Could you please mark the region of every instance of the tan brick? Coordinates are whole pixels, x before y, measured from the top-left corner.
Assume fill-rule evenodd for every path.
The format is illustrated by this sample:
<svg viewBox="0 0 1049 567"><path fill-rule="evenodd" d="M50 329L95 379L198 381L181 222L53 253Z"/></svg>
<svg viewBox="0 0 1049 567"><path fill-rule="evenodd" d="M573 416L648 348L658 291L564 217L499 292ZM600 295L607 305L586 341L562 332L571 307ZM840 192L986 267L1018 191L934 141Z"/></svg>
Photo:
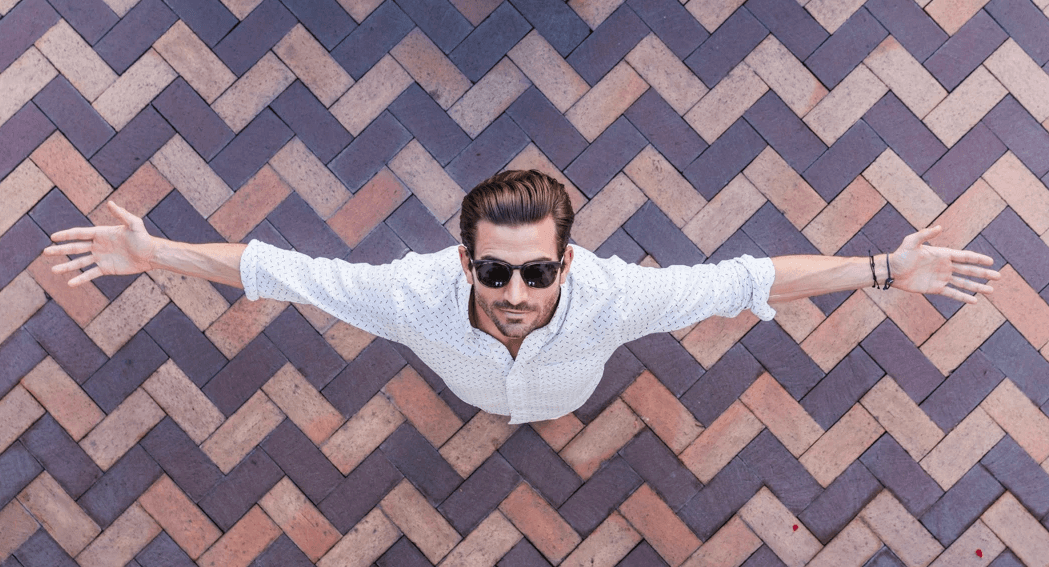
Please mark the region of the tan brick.
<svg viewBox="0 0 1049 567"><path fill-rule="evenodd" d="M117 76L111 69L64 19L60 19L58 23L36 41L35 45L59 72L89 101L93 101L113 83L117 80Z"/></svg>
<svg viewBox="0 0 1049 567"><path fill-rule="evenodd" d="M16 5L18 0L0 0L0 14L5 14Z"/></svg>
<svg viewBox="0 0 1049 567"><path fill-rule="evenodd" d="M803 120L824 143L830 146L858 120L887 92L888 89L865 65L861 64L847 76L806 115Z"/></svg>
<svg viewBox="0 0 1049 567"><path fill-rule="evenodd" d="M640 534L619 514L613 511L560 565L567 567L610 566L615 565L627 555L642 539Z"/></svg>
<svg viewBox="0 0 1049 567"><path fill-rule="evenodd" d="M463 426L463 422L433 390L411 366L407 366L388 382L384 390L411 424L434 446L439 447L447 441Z"/></svg>
<svg viewBox="0 0 1049 567"><path fill-rule="evenodd" d="M46 470L38 476L18 495L17 499L63 549L71 556L77 556L101 531L99 527L64 490Z"/></svg>
<svg viewBox="0 0 1049 567"><path fill-rule="evenodd" d="M861 511L859 516L884 543L907 565L926 565L942 552L944 548L929 533L888 490L883 490L876 498Z"/></svg>
<svg viewBox="0 0 1049 567"><path fill-rule="evenodd" d="M704 207L706 201L692 186L656 149L649 145L644 148L623 170L631 179L678 227L682 227Z"/></svg>
<svg viewBox="0 0 1049 567"><path fill-rule="evenodd" d="M828 32L833 34L846 21L866 2L862 0L812 0L804 3L805 8Z"/></svg>
<svg viewBox="0 0 1049 567"><path fill-rule="evenodd" d="M788 333L797 343L801 342L827 318L822 311L808 298L774 304L776 312L775 319L782 329Z"/></svg>
<svg viewBox="0 0 1049 567"><path fill-rule="evenodd" d="M645 426L622 400L617 399L596 418L560 452L561 457L586 481L599 467L601 463L612 456L638 433Z"/></svg>
<svg viewBox="0 0 1049 567"><path fill-rule="evenodd" d="M869 559L883 547L882 543L874 533L861 520L857 519L851 522L835 536L809 564L809 567L860 567L866 564Z"/></svg>
<svg viewBox="0 0 1049 567"><path fill-rule="evenodd" d="M140 498L138 502L191 559L196 559L221 536L221 532L203 512L197 507L167 475L162 475Z"/></svg>
<svg viewBox="0 0 1049 567"><path fill-rule="evenodd" d="M684 115L685 120L708 144L714 142L734 123L768 90L768 86L745 62L741 62L724 78L708 92Z"/></svg>
<svg viewBox="0 0 1049 567"><path fill-rule="evenodd" d="M805 236L824 255L833 255L867 223L884 205L886 201L863 177L857 177L818 215L802 231Z"/></svg>
<svg viewBox="0 0 1049 567"><path fill-rule="evenodd" d="M980 405L992 419L1039 464L1049 458L1049 419L1009 378L1005 378L991 394Z"/></svg>
<svg viewBox="0 0 1049 567"><path fill-rule="evenodd" d="M689 0L685 6L690 12L701 24L708 32L712 33L746 1L744 0Z"/></svg>
<svg viewBox="0 0 1049 567"><path fill-rule="evenodd" d="M320 447L325 456L345 475L349 473L380 445L405 419L382 393L376 395L324 443Z"/></svg>
<svg viewBox="0 0 1049 567"><path fill-rule="evenodd" d="M154 48L183 79L209 104L213 103L227 88L235 82L236 77L214 53L183 21L179 20L154 44Z"/></svg>
<svg viewBox="0 0 1049 567"><path fill-rule="evenodd" d="M0 92L5 93L0 99L0 124L4 123L17 112L54 78L58 73L48 60L34 47L30 47L23 54L0 73Z"/></svg>
<svg viewBox="0 0 1049 567"><path fill-rule="evenodd" d="M961 195L934 221L933 225L941 225L944 229L940 235L930 241L931 245L961 249L968 245L1007 205L984 179L977 179L975 183ZM1049 207L1049 200L1045 203Z"/></svg>
<svg viewBox="0 0 1049 567"><path fill-rule="evenodd" d="M394 59L391 55L387 54L377 63L335 103L330 108L331 112L353 136L357 136L412 83L412 78Z"/></svg>
<svg viewBox="0 0 1049 567"><path fill-rule="evenodd" d="M366 332L341 321L337 321L331 328L324 333L324 339L346 360L352 360L376 337Z"/></svg>
<svg viewBox="0 0 1049 567"><path fill-rule="evenodd" d="M591 29L595 29L622 4L625 0L568 0L568 5L588 24Z"/></svg>
<svg viewBox="0 0 1049 567"><path fill-rule="evenodd" d="M1002 542L981 520L977 521L959 537L932 563L931 567L983 567L989 564L1006 549ZM979 549L979 555L974 551Z"/></svg>
<svg viewBox="0 0 1049 567"><path fill-rule="evenodd" d="M461 477L466 478L492 455L517 429L518 425L508 425L508 417L478 411L472 419L439 448L441 455Z"/></svg>
<svg viewBox="0 0 1049 567"><path fill-rule="evenodd" d="M999 272L1003 278L994 284L995 292L986 296L989 300L1035 348L1039 349L1049 342L1049 328L1045 323L1049 318L1049 305L1038 294L1015 270L1012 266L1007 264Z"/></svg>
<svg viewBox="0 0 1049 567"><path fill-rule="evenodd" d="M397 209L412 193L385 166L328 220L329 227L351 247L355 247L379 224Z"/></svg>
<svg viewBox="0 0 1049 567"><path fill-rule="evenodd" d="M581 246L589 250L596 250L621 224L627 220L644 204L647 199L643 192L625 175L621 173L615 177L576 215L573 227L573 238Z"/></svg>
<svg viewBox="0 0 1049 567"><path fill-rule="evenodd" d="M281 59L325 107L329 107L354 84L352 77L330 56L328 52L301 24L297 24L272 50Z"/></svg>
<svg viewBox="0 0 1049 567"><path fill-rule="evenodd" d="M27 272L22 272L2 290L0 290L0 344L5 340L47 302L44 292L33 280Z"/></svg>
<svg viewBox="0 0 1049 567"><path fill-rule="evenodd" d="M644 80L679 114L687 113L707 92L707 88L675 54L653 33L642 39L624 58Z"/></svg>
<svg viewBox="0 0 1049 567"><path fill-rule="evenodd" d="M232 359L238 353L271 323L286 307L288 303L263 299L252 302L243 297L227 310L206 330L205 334L211 341L228 359Z"/></svg>
<svg viewBox="0 0 1049 567"><path fill-rule="evenodd" d="M505 166L504 170L526 170L535 169L552 177L564 185L565 190L572 204L573 211L578 212L588 202L588 198L581 192L575 186L531 141L518 155Z"/></svg>
<svg viewBox="0 0 1049 567"><path fill-rule="evenodd" d="M823 487L827 487L856 460L881 436L884 430L872 416L860 405L856 404L829 429L799 460L803 465Z"/></svg>
<svg viewBox="0 0 1049 567"><path fill-rule="evenodd" d="M32 370L22 378L21 383L74 440L78 441L106 416L73 379L69 377L51 357L47 357Z"/></svg>
<svg viewBox="0 0 1049 567"><path fill-rule="evenodd" d="M1049 533L1024 507L1011 492L1006 491L980 518L1005 545L1009 547L1025 565L1045 567L1049 564Z"/></svg>
<svg viewBox="0 0 1049 567"><path fill-rule="evenodd" d="M738 516L734 516L709 539L684 563L682 567L739 567L762 545L762 541L754 534Z"/></svg>
<svg viewBox="0 0 1049 567"><path fill-rule="evenodd" d="M679 567L702 543L695 535L674 513L670 508L646 483L636 490L619 508L620 512L671 567Z"/></svg>
<svg viewBox="0 0 1049 567"><path fill-rule="evenodd" d="M757 317L747 310L732 318L713 316L704 320L694 327L681 341L682 346L707 370L713 365L758 322Z"/></svg>
<svg viewBox="0 0 1049 567"><path fill-rule="evenodd" d="M620 62L570 108L565 116L588 141L592 142L636 101L648 88L648 84L625 62Z"/></svg>
<svg viewBox="0 0 1049 567"><path fill-rule="evenodd" d="M359 522L316 564L320 567L366 567L370 565L398 540L401 534L397 528L382 512L379 508L375 508Z"/></svg>
<svg viewBox="0 0 1049 567"><path fill-rule="evenodd" d="M935 135L950 148L963 136L989 111L1007 94L1007 90L985 67L979 66L936 107L922 120Z"/></svg>
<svg viewBox="0 0 1049 567"><path fill-rule="evenodd" d="M81 447L103 471L107 470L152 429L158 423L165 417L164 411L141 389L137 389L131 394L84 438L78 443Z"/></svg>
<svg viewBox="0 0 1049 567"><path fill-rule="evenodd" d="M0 510L0 526L4 526L0 533L0 556L7 557L15 551L31 536L38 530L39 526L36 521L26 510L18 500L12 499L7 505Z"/></svg>
<svg viewBox="0 0 1049 567"><path fill-rule="evenodd" d="M176 134L151 158L151 162L162 175L179 191L201 216L207 218L232 196L233 192L226 184L181 136Z"/></svg>
<svg viewBox="0 0 1049 567"><path fill-rule="evenodd" d="M175 71L155 50L151 49L143 55L100 95L93 102L93 107L113 128L119 131L174 80L178 76Z"/></svg>
<svg viewBox="0 0 1049 567"><path fill-rule="evenodd" d="M1000 82L1032 115L1039 123L1049 119L1049 103L1044 95L1049 89L1049 75L1011 38L1004 42L983 64ZM953 0L957 2L981 2L981 0Z"/></svg>
<svg viewBox="0 0 1049 567"><path fill-rule="evenodd" d="M419 85L430 94L443 109L447 110L471 88L471 82L419 28L415 28L391 50L390 54Z"/></svg>
<svg viewBox="0 0 1049 567"><path fill-rule="evenodd" d="M802 229L828 205L795 170L791 167L771 147L767 147L744 171L744 174L762 194L778 208L796 228Z"/></svg>
<svg viewBox="0 0 1049 567"><path fill-rule="evenodd" d="M799 457L823 435L823 430L774 378L765 371L739 398L753 413L784 445L795 457Z"/></svg>
<svg viewBox="0 0 1049 567"><path fill-rule="evenodd" d="M582 78L538 32L533 30L508 52L508 56L528 78L560 112L564 113L584 95L589 91L590 87Z"/></svg>
<svg viewBox="0 0 1049 567"><path fill-rule="evenodd" d="M701 210L683 227L682 232L707 255L711 255L751 217L766 202L765 198L743 174L739 174L726 186Z"/></svg>
<svg viewBox="0 0 1049 567"><path fill-rule="evenodd" d="M584 428L584 425L574 414L570 413L559 418L531 423L530 425L550 447L556 451L560 451L566 445Z"/></svg>
<svg viewBox="0 0 1049 567"><path fill-rule="evenodd" d="M481 79L449 109L448 114L471 138L475 138L486 128L524 92L531 84L527 77L519 70L509 58L504 58Z"/></svg>
<svg viewBox="0 0 1049 567"><path fill-rule="evenodd" d="M581 542L581 538L557 512L542 497L526 484L522 481L499 506L499 510L515 525L548 560L555 564L560 562L573 549Z"/></svg>
<svg viewBox="0 0 1049 567"><path fill-rule="evenodd" d="M405 478L380 502L383 511L423 553L431 563L436 564L455 547L462 538L450 524L430 504L426 498Z"/></svg>
<svg viewBox="0 0 1049 567"><path fill-rule="evenodd" d="M357 23L361 23L376 8L382 3L382 0L338 0L339 4L355 19Z"/></svg>
<svg viewBox="0 0 1049 567"><path fill-rule="evenodd" d="M986 4L988 0L934 0L925 6L925 10L940 26L948 35L953 35L967 22Z"/></svg>
<svg viewBox="0 0 1049 567"><path fill-rule="evenodd" d="M124 183L108 196L107 201L111 200L136 216L142 217L149 213L174 187L161 175L151 163L146 162L133 173ZM122 223L109 209L105 202L99 203L87 217L97 226L108 226Z"/></svg>
<svg viewBox="0 0 1049 567"><path fill-rule="evenodd" d="M947 96L947 92L931 74L890 34L863 62L918 118L923 118Z"/></svg>
<svg viewBox="0 0 1049 567"><path fill-rule="evenodd" d="M821 100L829 93L822 83L771 33L744 59L750 67L784 102L797 116L804 116Z"/></svg>
<svg viewBox="0 0 1049 567"><path fill-rule="evenodd" d="M231 307L212 285L205 280L162 270L152 270L147 273L164 294L168 296L199 329L205 330Z"/></svg>
<svg viewBox="0 0 1049 567"><path fill-rule="evenodd" d="M239 242L277 207L291 192L291 187L268 165L267 164L217 209L207 220L228 242Z"/></svg>
<svg viewBox="0 0 1049 567"><path fill-rule="evenodd" d="M656 377L646 370L622 393L622 398L634 411L667 445L676 455L689 446L703 431L703 427L692 414Z"/></svg>
<svg viewBox="0 0 1049 567"><path fill-rule="evenodd" d="M706 484L765 428L762 422L738 399L702 433L680 456L682 463L702 482Z"/></svg>
<svg viewBox="0 0 1049 567"><path fill-rule="evenodd" d="M109 301L98 289L93 283L89 282L76 287L69 287L68 282L74 274L56 274L52 271L52 267L64 263L70 259L66 256L48 256L40 255L30 265L27 270L32 277L40 286L78 325L85 326L107 306Z"/></svg>
<svg viewBox="0 0 1049 567"><path fill-rule="evenodd" d="M824 372L828 372L851 351L872 331L885 319L885 314L864 293L854 293L801 343L801 347Z"/></svg>
<svg viewBox="0 0 1049 567"><path fill-rule="evenodd" d="M891 204L897 209L904 218L914 226L921 227L928 226L947 206L934 191L888 147L863 173L863 177Z"/></svg>
<svg viewBox="0 0 1049 567"><path fill-rule="evenodd" d="M328 168L310 151L300 139L296 137L289 142L271 159L270 164L273 168L317 213L323 219L327 219L344 203L351 197L350 193Z"/></svg>
<svg viewBox="0 0 1049 567"><path fill-rule="evenodd" d="M212 105L213 110L219 115L234 132L239 132L295 80L295 74L271 52L267 52L253 67L246 72L221 95Z"/></svg>
<svg viewBox="0 0 1049 567"><path fill-rule="evenodd" d="M328 331L338 320L338 319L317 307L310 304L300 304L296 303L292 305L318 332L323 333Z"/></svg>
<svg viewBox="0 0 1049 567"><path fill-rule="evenodd" d="M125 291L104 310L85 328L85 332L108 356L112 356L164 307L170 301L148 276L142 274Z"/></svg>
<svg viewBox="0 0 1049 567"><path fill-rule="evenodd" d="M196 562L201 567L246 567L274 541L282 534L280 529L256 504L206 552Z"/></svg>
<svg viewBox="0 0 1049 567"><path fill-rule="evenodd" d="M785 564L792 566L803 566L822 550L822 545L794 515L777 499L767 487L762 487L760 491L740 510L739 514L742 519Z"/></svg>
<svg viewBox="0 0 1049 567"><path fill-rule="evenodd" d="M55 132L31 154L30 158L36 164L82 213L87 214L106 198L113 191L109 184L60 132Z"/></svg>
<svg viewBox="0 0 1049 567"><path fill-rule="evenodd" d="M339 541L340 535L338 531L305 496L288 477L284 477L258 502L261 507L310 560L316 562Z"/></svg>
<svg viewBox="0 0 1049 567"><path fill-rule="evenodd" d="M315 444L320 444L331 436L345 421L341 413L332 406L290 363L286 363L262 388L267 395L302 432Z"/></svg>
<svg viewBox="0 0 1049 567"><path fill-rule="evenodd" d="M0 452L4 451L12 443L39 418L45 413L44 409L23 386L16 384L0 401Z"/></svg>
<svg viewBox="0 0 1049 567"><path fill-rule="evenodd" d="M447 555L441 565L449 567L490 567L513 548L522 538L521 534L499 510L493 510L460 544Z"/></svg>
<svg viewBox="0 0 1049 567"><path fill-rule="evenodd" d="M945 375L956 368L960 364L994 332L1006 319L984 296L977 295L977 304L966 304L921 346L921 350L938 369Z"/></svg>
<svg viewBox="0 0 1049 567"><path fill-rule="evenodd" d="M447 174L436 160L427 152L417 140L412 140L389 163L390 169L401 179L440 222L445 222L458 210L466 193Z"/></svg>
<svg viewBox="0 0 1049 567"><path fill-rule="evenodd" d="M995 164L984 173L983 178L1013 209L1036 233L1041 234L1049 229L1049 191L1044 184L1027 169L1011 151L1007 151ZM960 199L973 190L970 188ZM992 211L997 207L986 207ZM978 214L974 209L971 214ZM1002 209L998 208L996 214Z"/></svg>
<svg viewBox="0 0 1049 567"><path fill-rule="evenodd" d="M881 425L908 453L914 460L919 461L935 447L945 435L927 415L896 383L891 377L886 376L867 393L859 402L878 420Z"/></svg>
<svg viewBox="0 0 1049 567"><path fill-rule="evenodd" d="M118 16L122 17L141 0L103 0ZM232 2L237 0L225 0L228 2Z"/></svg>
<svg viewBox="0 0 1049 567"><path fill-rule="evenodd" d="M921 344L945 322L944 318L923 295L906 292L893 288L886 290L864 287L863 291L900 329L915 345Z"/></svg>
<svg viewBox="0 0 1049 567"><path fill-rule="evenodd" d="M285 416L276 405L272 403L264 393L258 391L232 415L200 447L222 471L227 474L273 430L282 422Z"/></svg>
<svg viewBox="0 0 1049 567"><path fill-rule="evenodd" d="M161 532L161 528L136 501L123 513L80 554L75 559L81 567L107 567L115 565L124 565L130 561Z"/></svg>
<svg viewBox="0 0 1049 567"><path fill-rule="evenodd" d="M32 208L54 186L49 178L30 160L25 160L0 182L0 194L4 195L5 206L0 209L0 234L6 233L8 229Z"/></svg>
<svg viewBox="0 0 1049 567"><path fill-rule="evenodd" d="M443 224L446 229L460 245L462 242L460 231L460 210ZM1049 238L1049 234L1047 234L1046 238Z"/></svg>

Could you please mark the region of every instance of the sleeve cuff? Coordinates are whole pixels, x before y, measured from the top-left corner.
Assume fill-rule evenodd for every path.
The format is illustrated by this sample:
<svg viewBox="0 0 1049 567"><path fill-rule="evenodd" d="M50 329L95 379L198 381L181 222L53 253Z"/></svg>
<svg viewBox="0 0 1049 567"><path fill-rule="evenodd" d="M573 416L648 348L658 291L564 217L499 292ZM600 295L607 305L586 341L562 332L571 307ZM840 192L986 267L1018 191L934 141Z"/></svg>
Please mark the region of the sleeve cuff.
<svg viewBox="0 0 1049 567"><path fill-rule="evenodd" d="M253 239L248 245L242 254L239 268L240 272L241 281L244 288L245 296L248 300L254 301L259 299L256 276L257 272L258 255L260 247L267 246L263 243Z"/></svg>
<svg viewBox="0 0 1049 567"><path fill-rule="evenodd" d="M771 258L764 258L756 259L748 255L743 255L740 259L751 276L752 287L751 310L758 318L764 321L770 321L775 317L776 311L768 303L772 286L775 278L775 269Z"/></svg>

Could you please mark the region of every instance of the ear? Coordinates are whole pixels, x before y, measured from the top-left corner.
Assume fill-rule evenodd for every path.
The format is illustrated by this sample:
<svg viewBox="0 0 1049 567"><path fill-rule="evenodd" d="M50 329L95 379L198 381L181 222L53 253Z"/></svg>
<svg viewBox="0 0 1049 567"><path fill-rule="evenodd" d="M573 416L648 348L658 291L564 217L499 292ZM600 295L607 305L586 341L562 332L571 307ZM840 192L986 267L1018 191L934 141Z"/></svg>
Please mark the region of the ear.
<svg viewBox="0 0 1049 567"><path fill-rule="evenodd" d="M472 271L470 268L470 259L466 249L463 245L458 247L460 261L468 283L474 285Z"/></svg>
<svg viewBox="0 0 1049 567"><path fill-rule="evenodd" d="M567 276L569 272L574 255L573 245L568 245L565 252L563 269L562 269L560 277L560 284L564 284L566 282Z"/></svg>

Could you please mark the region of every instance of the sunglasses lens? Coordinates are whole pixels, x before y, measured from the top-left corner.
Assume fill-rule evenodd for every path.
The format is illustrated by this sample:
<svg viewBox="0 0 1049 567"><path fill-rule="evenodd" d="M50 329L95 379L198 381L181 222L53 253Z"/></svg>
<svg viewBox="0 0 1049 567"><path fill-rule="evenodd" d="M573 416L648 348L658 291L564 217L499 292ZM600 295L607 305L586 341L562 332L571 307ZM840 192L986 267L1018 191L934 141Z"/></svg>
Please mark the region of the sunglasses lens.
<svg viewBox="0 0 1049 567"><path fill-rule="evenodd" d="M558 263L550 262L540 264L536 264L525 266L522 270L522 277L528 286L539 288L545 288L551 285L555 279L559 265Z"/></svg>
<svg viewBox="0 0 1049 567"><path fill-rule="evenodd" d="M481 283L488 287L497 288L504 286L510 280L511 272L508 266L502 264L489 261L483 262L476 262L475 265L477 276Z"/></svg>

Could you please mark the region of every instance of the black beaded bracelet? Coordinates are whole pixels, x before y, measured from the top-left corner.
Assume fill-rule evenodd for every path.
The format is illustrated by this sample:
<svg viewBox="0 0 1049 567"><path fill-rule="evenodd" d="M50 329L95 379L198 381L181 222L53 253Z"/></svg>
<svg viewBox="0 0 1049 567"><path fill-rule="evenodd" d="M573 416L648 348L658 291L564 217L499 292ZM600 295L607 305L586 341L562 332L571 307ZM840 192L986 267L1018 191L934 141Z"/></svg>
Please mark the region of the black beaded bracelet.
<svg viewBox="0 0 1049 567"><path fill-rule="evenodd" d="M891 269L889 263L889 255L886 253L886 263L888 276L884 284L881 288L883 290L888 290L894 281L891 275ZM877 288L879 287L876 279L875 264L871 250L868 250L873 282L872 288Z"/></svg>
<svg viewBox="0 0 1049 567"><path fill-rule="evenodd" d="M871 268L872 276L873 281L872 288L877 288L878 286L876 278L875 267L873 256L871 250L869 250L870 268Z"/></svg>

